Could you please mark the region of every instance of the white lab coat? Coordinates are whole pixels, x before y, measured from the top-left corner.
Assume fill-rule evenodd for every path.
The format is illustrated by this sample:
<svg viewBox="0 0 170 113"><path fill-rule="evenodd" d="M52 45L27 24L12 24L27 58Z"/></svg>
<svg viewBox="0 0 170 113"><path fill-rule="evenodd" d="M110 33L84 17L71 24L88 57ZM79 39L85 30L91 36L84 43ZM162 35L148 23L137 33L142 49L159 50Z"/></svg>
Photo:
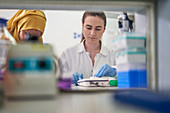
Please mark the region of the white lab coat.
<svg viewBox="0 0 170 113"><path fill-rule="evenodd" d="M84 41L72 47L67 49L64 51L59 59L58 64L58 76L66 78L68 78L72 77L72 74L78 72L76 73L83 74L83 78L88 78L92 76L97 73L100 68L103 64L107 64L111 66L115 65L114 64L114 51L107 49L103 44L100 51L100 53L95 56L95 62L93 67L92 61L90 57L88 52L85 51L84 42Z"/></svg>

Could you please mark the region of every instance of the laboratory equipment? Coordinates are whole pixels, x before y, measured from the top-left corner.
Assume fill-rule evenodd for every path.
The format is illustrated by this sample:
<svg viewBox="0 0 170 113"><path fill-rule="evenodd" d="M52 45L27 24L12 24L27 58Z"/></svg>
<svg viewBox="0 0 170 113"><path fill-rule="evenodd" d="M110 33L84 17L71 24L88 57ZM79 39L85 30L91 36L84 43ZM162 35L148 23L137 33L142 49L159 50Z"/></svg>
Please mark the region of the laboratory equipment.
<svg viewBox="0 0 170 113"><path fill-rule="evenodd" d="M7 20L2 18L0 18L0 79L1 81L4 70L6 58L6 53L7 55L8 47L10 46L10 42L11 41L7 40L8 39L5 32L6 30L6 24Z"/></svg>
<svg viewBox="0 0 170 113"><path fill-rule="evenodd" d="M3 93L4 95L3 91L2 82L0 82L0 109L3 104L3 99L4 101L3 97L4 97Z"/></svg>
<svg viewBox="0 0 170 113"><path fill-rule="evenodd" d="M54 64L53 59L53 55L52 48L49 44L44 45L39 43L19 43L19 44L12 46L9 50L7 57L7 71L4 77L4 81L3 83L5 96L10 97L21 97L40 96L55 96L57 92L55 74Z"/></svg>
<svg viewBox="0 0 170 113"><path fill-rule="evenodd" d="M113 43L113 47L115 50L119 50L124 48L133 47L145 47L146 43L145 45L146 36L140 33L136 33L132 32L133 33L124 33L120 35L119 35L112 41Z"/></svg>
<svg viewBox="0 0 170 113"><path fill-rule="evenodd" d="M59 78L58 82L58 86L60 90L71 90L72 80L72 78Z"/></svg>
<svg viewBox="0 0 170 113"><path fill-rule="evenodd" d="M147 79L146 60L146 51L145 44L146 36L140 33L137 33L134 32L130 33L124 33L120 35L119 35L117 39L113 40L113 46L115 49L115 60L117 68L117 73L118 73L117 77L118 81L118 88L146 88L147 86Z"/></svg>
<svg viewBox="0 0 170 113"><path fill-rule="evenodd" d="M39 37L35 36L31 35L33 34L27 33L26 34L26 38L24 38L24 41L29 42L27 41L31 41L38 42L39 41Z"/></svg>
<svg viewBox="0 0 170 113"><path fill-rule="evenodd" d="M114 76L113 78L109 80L109 85L112 86L117 86L117 76Z"/></svg>
<svg viewBox="0 0 170 113"><path fill-rule="evenodd" d="M8 40L2 39L0 39L0 80L4 79L3 78L3 74L5 70L6 61L7 51L8 53L8 48L10 48L11 44L12 43Z"/></svg>
<svg viewBox="0 0 170 113"><path fill-rule="evenodd" d="M6 62L6 56L8 51L8 47L9 48L11 43L10 42L9 40L6 40L7 38L5 30L6 32L6 24L7 20L2 18L0 18L0 108L3 104L4 94L3 90L3 86L2 81L3 83L3 78L5 70Z"/></svg>
<svg viewBox="0 0 170 113"><path fill-rule="evenodd" d="M133 48L128 48L120 50L115 53L115 57L116 65L128 63L146 63L146 52L145 48L135 48L131 47Z"/></svg>
<svg viewBox="0 0 170 113"><path fill-rule="evenodd" d="M127 63L125 64L117 65L118 75L117 77L118 81L118 88L147 88L147 76L146 65L145 63L141 64L143 63Z"/></svg>
<svg viewBox="0 0 170 113"><path fill-rule="evenodd" d="M81 80L80 80L77 82L79 86L92 87L104 87L111 86L110 84L112 83L109 84L109 81L113 80L117 80L115 78L111 77L100 77L102 78L96 77L91 77L89 78L85 78ZM115 85L111 85L113 86Z"/></svg>
<svg viewBox="0 0 170 113"><path fill-rule="evenodd" d="M0 18L0 39L4 39L10 41L10 43L15 45L16 43L15 39L14 39L8 31L6 27L6 22L9 20L2 18Z"/></svg>
<svg viewBox="0 0 170 113"><path fill-rule="evenodd" d="M132 32L133 28L133 20L129 19L129 18L126 12L124 12L118 16L118 20L119 32L120 34L126 32Z"/></svg>
<svg viewBox="0 0 170 113"><path fill-rule="evenodd" d="M10 41L4 39L0 39L0 107L3 102L4 93L3 90L3 84L2 84L5 71L6 63L6 58L8 50L8 48L9 48L11 43L10 42Z"/></svg>

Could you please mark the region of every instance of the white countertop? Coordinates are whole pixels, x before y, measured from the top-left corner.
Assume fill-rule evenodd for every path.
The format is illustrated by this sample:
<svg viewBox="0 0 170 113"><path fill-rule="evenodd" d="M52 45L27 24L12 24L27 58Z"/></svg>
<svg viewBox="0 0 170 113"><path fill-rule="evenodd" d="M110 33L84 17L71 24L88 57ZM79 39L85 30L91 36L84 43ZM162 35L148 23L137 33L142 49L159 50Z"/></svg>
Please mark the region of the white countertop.
<svg viewBox="0 0 170 113"><path fill-rule="evenodd" d="M140 107L136 107L131 105L125 104L115 101L114 97L114 90L118 90L117 89L115 86L115 88L113 91L109 90L108 91L104 90L93 91L89 90L91 92L85 91L87 92L75 91L59 92L54 99L45 99L47 98L39 99L34 99L28 100L30 99L24 100L6 100L4 101L4 105L1 109L0 107L0 113L156 113L154 112Z"/></svg>

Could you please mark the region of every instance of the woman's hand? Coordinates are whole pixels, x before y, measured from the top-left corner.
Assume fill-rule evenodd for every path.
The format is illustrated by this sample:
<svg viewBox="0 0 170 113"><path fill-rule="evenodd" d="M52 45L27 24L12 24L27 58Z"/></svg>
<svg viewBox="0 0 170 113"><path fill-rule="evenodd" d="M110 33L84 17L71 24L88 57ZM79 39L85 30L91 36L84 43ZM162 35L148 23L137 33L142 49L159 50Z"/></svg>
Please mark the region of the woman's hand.
<svg viewBox="0 0 170 113"><path fill-rule="evenodd" d="M98 72L93 76L96 77L104 77L102 76L109 77L114 77L117 73L116 68L111 67L107 64L103 64L105 65L102 65Z"/></svg>
<svg viewBox="0 0 170 113"><path fill-rule="evenodd" d="M83 74L75 73L74 72L72 76L74 77L72 77L73 83L77 86L78 86L77 81L83 79Z"/></svg>

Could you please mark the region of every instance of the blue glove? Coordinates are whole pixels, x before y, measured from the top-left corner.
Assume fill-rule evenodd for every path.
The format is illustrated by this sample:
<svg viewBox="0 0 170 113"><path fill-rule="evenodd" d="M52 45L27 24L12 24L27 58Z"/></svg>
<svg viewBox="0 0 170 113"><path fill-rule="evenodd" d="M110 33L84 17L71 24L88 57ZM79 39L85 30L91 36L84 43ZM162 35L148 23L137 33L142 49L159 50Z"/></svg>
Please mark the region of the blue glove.
<svg viewBox="0 0 170 113"><path fill-rule="evenodd" d="M93 76L96 77L104 77L102 76L109 77L113 77L117 74L116 69L116 68L111 67L107 64L103 64L105 65L102 65L98 72Z"/></svg>
<svg viewBox="0 0 170 113"><path fill-rule="evenodd" d="M77 81L83 79L83 74L75 73L71 76L73 76L72 80L73 78L73 83L77 86L78 86Z"/></svg>

